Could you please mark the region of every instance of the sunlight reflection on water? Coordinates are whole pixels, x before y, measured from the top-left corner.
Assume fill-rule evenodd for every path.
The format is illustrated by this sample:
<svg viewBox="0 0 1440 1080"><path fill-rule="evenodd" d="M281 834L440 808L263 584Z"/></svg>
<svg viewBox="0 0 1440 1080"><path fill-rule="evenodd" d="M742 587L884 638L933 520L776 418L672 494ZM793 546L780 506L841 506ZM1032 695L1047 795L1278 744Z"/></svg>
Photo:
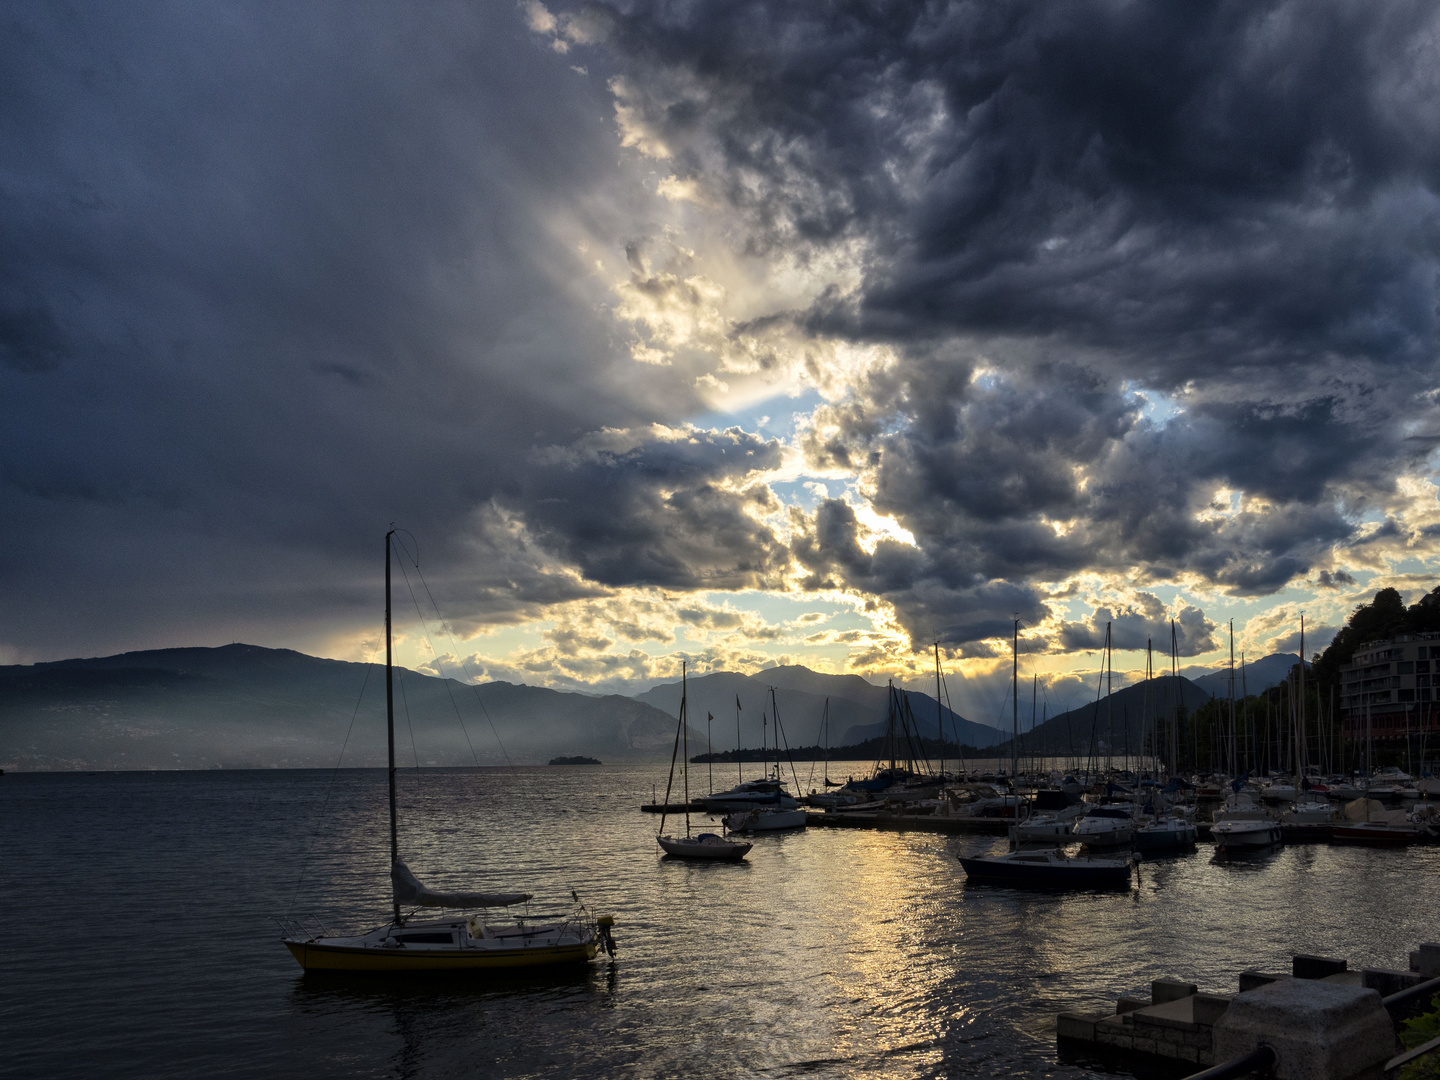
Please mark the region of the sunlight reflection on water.
<svg viewBox="0 0 1440 1080"><path fill-rule="evenodd" d="M561 910L573 886L591 906L617 914L618 960L577 971L433 986L303 976L279 943L270 915L314 911L334 927L376 925L385 918L387 831L383 772L338 773L308 772L17 775L0 778L0 802L7 824L0 860L0 892L20 929L0 958L0 1007L10 1076L377 1076L817 1076L874 1077L1080 1075L1055 1057L1053 1014L1067 1008L1112 1008L1115 995L1170 973L1228 992L1243 968L1287 968L1292 950L1347 957L1353 964L1403 965L1405 951L1435 936L1431 914L1440 850L1294 847L1247 859L1217 861L1210 850L1145 863L1132 893L1052 895L965 886L955 856L1004 846L993 838L827 829L758 838L747 864L704 866L662 859L652 839L658 819L637 812L664 768L607 766L402 774L402 852L426 882L534 891L536 910Z"/></svg>

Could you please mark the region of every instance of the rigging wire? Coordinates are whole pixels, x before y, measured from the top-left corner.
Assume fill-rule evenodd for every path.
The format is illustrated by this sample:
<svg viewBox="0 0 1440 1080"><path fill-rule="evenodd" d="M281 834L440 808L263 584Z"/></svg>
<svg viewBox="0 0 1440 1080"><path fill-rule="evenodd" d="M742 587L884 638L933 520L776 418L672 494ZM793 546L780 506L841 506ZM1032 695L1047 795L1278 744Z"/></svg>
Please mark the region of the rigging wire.
<svg viewBox="0 0 1440 1080"><path fill-rule="evenodd" d="M405 715L407 727L409 731L417 775L420 770L420 764L418 758L418 751L410 713L408 707L408 697L405 693L403 672L403 668L397 671L402 697L402 705Z"/></svg>
<svg viewBox="0 0 1440 1080"><path fill-rule="evenodd" d="M478 687L474 682L470 681L469 685L486 719L496 743L509 768L515 768L510 758L496 727L479 693ZM437 621L444 627L445 621L419 567L418 558L418 542L417 553L412 557L417 576L435 613ZM460 715L453 693L450 689L450 680L444 678L442 673L442 679L445 683L458 719L460 723L476 765L479 766L478 759L463 720ZM446 634L451 643L456 660L469 680L473 680L473 676L460 653L458 644L447 628ZM422 624L422 628L433 655L438 656L438 652L435 648L429 634L428 626L421 611L411 586L411 596ZM401 566L402 573L409 587L409 578L402 561ZM402 550L409 556L409 551L402 546Z"/></svg>
<svg viewBox="0 0 1440 1080"><path fill-rule="evenodd" d="M439 624L445 628L457 662L469 680L474 678L460 653L458 643L450 632L419 566L418 555L418 541L414 542L416 550L414 554L403 543L399 544L401 550L410 561ZM484 715L508 769L515 768L475 682L470 680L469 685ZM578 893L574 887L559 848L552 837L547 833L544 841L568 890L576 902L580 903ZM420 622L423 634L433 656L440 656L431 639L428 623L422 611L402 559L398 562ZM444 676L441 670L440 677L445 687L475 765L480 767L477 754L451 687L452 680ZM415 537L406 530L397 530L397 537L402 531L414 541Z"/></svg>
<svg viewBox="0 0 1440 1080"><path fill-rule="evenodd" d="M337 761L328 781L318 817L320 822L305 853L290 904L286 910L286 917L292 912L307 869L310 858L318 841L324 821L324 816L350 739L360 706L362 704L372 668L376 666L372 659L365 664L365 675Z"/></svg>

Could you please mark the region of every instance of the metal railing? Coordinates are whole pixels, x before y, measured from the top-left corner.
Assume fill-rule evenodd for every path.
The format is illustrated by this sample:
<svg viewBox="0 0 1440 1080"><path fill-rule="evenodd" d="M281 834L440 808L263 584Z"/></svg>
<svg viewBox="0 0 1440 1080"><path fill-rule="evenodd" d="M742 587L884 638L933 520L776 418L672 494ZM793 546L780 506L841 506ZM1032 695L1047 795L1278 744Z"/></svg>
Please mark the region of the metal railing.
<svg viewBox="0 0 1440 1080"><path fill-rule="evenodd" d="M1260 1044L1253 1050L1246 1054L1189 1076L1185 1080L1231 1080L1256 1074L1266 1076L1273 1072L1279 1060L1277 1052L1271 1047L1265 1044Z"/></svg>
<svg viewBox="0 0 1440 1080"><path fill-rule="evenodd" d="M1432 997L1440 992L1440 978L1433 978L1383 998L1383 1003L1392 1018L1397 1024L1403 1020L1424 1012ZM1384 1073L1391 1073L1416 1060L1440 1050L1440 1036L1392 1058L1384 1066Z"/></svg>

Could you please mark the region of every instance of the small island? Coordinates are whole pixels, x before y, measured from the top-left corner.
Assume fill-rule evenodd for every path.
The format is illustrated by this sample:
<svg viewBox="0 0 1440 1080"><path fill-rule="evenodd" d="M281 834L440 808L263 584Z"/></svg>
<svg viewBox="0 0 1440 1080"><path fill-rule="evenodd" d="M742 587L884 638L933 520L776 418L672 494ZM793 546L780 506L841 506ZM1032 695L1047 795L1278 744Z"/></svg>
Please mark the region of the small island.
<svg viewBox="0 0 1440 1080"><path fill-rule="evenodd" d="M554 758L549 761L549 765L553 766L560 765L599 765L603 763L597 759L586 756L562 756Z"/></svg>

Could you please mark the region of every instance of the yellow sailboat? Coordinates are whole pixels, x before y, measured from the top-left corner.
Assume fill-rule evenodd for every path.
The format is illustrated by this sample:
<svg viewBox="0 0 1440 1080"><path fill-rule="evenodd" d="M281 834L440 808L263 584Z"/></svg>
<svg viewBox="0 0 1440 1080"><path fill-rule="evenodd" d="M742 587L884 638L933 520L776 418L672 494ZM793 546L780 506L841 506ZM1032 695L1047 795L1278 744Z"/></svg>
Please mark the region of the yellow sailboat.
<svg viewBox="0 0 1440 1080"><path fill-rule="evenodd" d="M603 947L612 957L616 948L610 931L614 921L610 915L592 916L577 899L574 914L566 920L532 924L522 917L503 924L491 921L487 912L529 902L529 893L441 892L425 887L399 858L394 741L393 676L391 642L391 576L392 529L385 536L386 628L386 673L391 867L393 922L363 934L344 936L307 932L297 924L287 924L282 941L305 971L406 972L457 972L582 964L594 959ZM451 916L416 920L415 911L405 915L404 909L439 908L458 913Z"/></svg>

